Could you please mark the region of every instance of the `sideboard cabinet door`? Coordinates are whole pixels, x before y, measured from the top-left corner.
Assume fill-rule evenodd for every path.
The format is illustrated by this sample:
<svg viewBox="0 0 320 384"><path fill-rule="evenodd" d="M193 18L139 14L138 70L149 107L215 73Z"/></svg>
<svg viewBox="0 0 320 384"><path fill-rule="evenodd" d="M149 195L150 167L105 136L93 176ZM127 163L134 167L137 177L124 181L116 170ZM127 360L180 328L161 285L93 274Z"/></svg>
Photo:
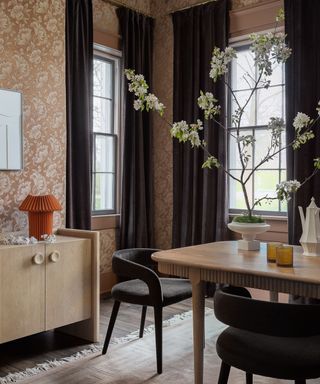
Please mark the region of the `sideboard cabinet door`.
<svg viewBox="0 0 320 384"><path fill-rule="evenodd" d="M51 244L46 244L46 329L49 330L58 327L90 318L92 314L92 266L91 243L90 239L80 239L72 238L64 242L62 241Z"/></svg>
<svg viewBox="0 0 320 384"><path fill-rule="evenodd" d="M1 246L0 259L0 343L27 336L45 330L45 305L44 301L45 283L45 246L42 244L19 246Z"/></svg>

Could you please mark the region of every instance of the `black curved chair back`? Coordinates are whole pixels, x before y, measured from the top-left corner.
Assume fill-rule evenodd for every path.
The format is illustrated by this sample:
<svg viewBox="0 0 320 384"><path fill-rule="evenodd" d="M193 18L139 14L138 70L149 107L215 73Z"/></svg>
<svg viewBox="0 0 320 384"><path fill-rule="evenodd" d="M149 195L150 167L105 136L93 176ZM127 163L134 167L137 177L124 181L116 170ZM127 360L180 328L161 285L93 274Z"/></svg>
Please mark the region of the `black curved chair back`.
<svg viewBox="0 0 320 384"><path fill-rule="evenodd" d="M217 291L214 297L214 311L217 318L222 322L232 327L248 331L272 336L293 337L303 337L316 335L320 335L320 305L290 304L257 300L242 296L240 296L228 288Z"/></svg>
<svg viewBox="0 0 320 384"><path fill-rule="evenodd" d="M127 277L137 278L131 275L131 270L129 267L128 275L126 269L123 269L123 266L128 266L133 264L137 264L148 268L154 270L157 264L151 257L152 253L160 251L160 249L150 248L133 248L120 250L114 252L112 258L112 265L113 271L117 274L123 275L124 270Z"/></svg>
<svg viewBox="0 0 320 384"><path fill-rule="evenodd" d="M140 248L133 248L129 249L119 250L114 253L112 259L112 266L113 272L119 276L134 279L139 279L143 281L148 285L150 294L156 305L161 303L163 299L162 290L160 280L155 271L156 267L156 262L151 259L152 253L159 251L159 249L147 248L142 249Z"/></svg>

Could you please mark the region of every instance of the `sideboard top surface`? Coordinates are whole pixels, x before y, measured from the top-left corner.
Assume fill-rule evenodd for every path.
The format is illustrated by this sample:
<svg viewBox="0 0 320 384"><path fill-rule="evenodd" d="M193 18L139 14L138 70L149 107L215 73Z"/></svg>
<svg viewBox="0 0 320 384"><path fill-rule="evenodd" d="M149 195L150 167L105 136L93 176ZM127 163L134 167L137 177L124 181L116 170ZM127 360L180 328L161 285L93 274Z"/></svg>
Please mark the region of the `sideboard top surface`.
<svg viewBox="0 0 320 384"><path fill-rule="evenodd" d="M11 245L1 245L0 243L0 250L3 249L12 248L31 247L29 248L39 245L50 245L67 243L83 241L87 241L91 239L89 239L77 237L67 236L62 236L58 235L57 237L56 235L56 241L52 243L47 243L44 241L40 241L36 243L32 244Z"/></svg>

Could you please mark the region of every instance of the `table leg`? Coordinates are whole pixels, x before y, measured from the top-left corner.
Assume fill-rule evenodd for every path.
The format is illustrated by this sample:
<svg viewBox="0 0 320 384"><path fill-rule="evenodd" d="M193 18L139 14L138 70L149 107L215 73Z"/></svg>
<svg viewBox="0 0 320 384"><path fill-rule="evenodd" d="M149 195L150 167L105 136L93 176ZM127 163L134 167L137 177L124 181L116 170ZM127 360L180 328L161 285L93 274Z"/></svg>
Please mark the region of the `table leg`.
<svg viewBox="0 0 320 384"><path fill-rule="evenodd" d="M192 281L192 293L193 315L193 335L194 357L194 384L203 384L203 365L204 343L204 302L205 304L204 295L204 282L197 280Z"/></svg>

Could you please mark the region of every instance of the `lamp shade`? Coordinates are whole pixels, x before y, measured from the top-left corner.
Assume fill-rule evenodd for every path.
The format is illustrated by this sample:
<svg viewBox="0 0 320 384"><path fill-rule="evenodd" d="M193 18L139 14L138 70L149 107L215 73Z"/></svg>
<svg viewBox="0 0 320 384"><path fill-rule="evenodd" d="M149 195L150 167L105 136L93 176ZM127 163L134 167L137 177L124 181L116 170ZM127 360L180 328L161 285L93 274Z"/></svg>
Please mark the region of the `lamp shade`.
<svg viewBox="0 0 320 384"><path fill-rule="evenodd" d="M42 235L47 234L49 235L52 234L53 226L53 212L57 210L61 210L62 208L61 204L58 201L53 195L39 195L41 196L28 195L19 207L21 211L28 211L29 227L29 236L32 236L40 240Z"/></svg>

